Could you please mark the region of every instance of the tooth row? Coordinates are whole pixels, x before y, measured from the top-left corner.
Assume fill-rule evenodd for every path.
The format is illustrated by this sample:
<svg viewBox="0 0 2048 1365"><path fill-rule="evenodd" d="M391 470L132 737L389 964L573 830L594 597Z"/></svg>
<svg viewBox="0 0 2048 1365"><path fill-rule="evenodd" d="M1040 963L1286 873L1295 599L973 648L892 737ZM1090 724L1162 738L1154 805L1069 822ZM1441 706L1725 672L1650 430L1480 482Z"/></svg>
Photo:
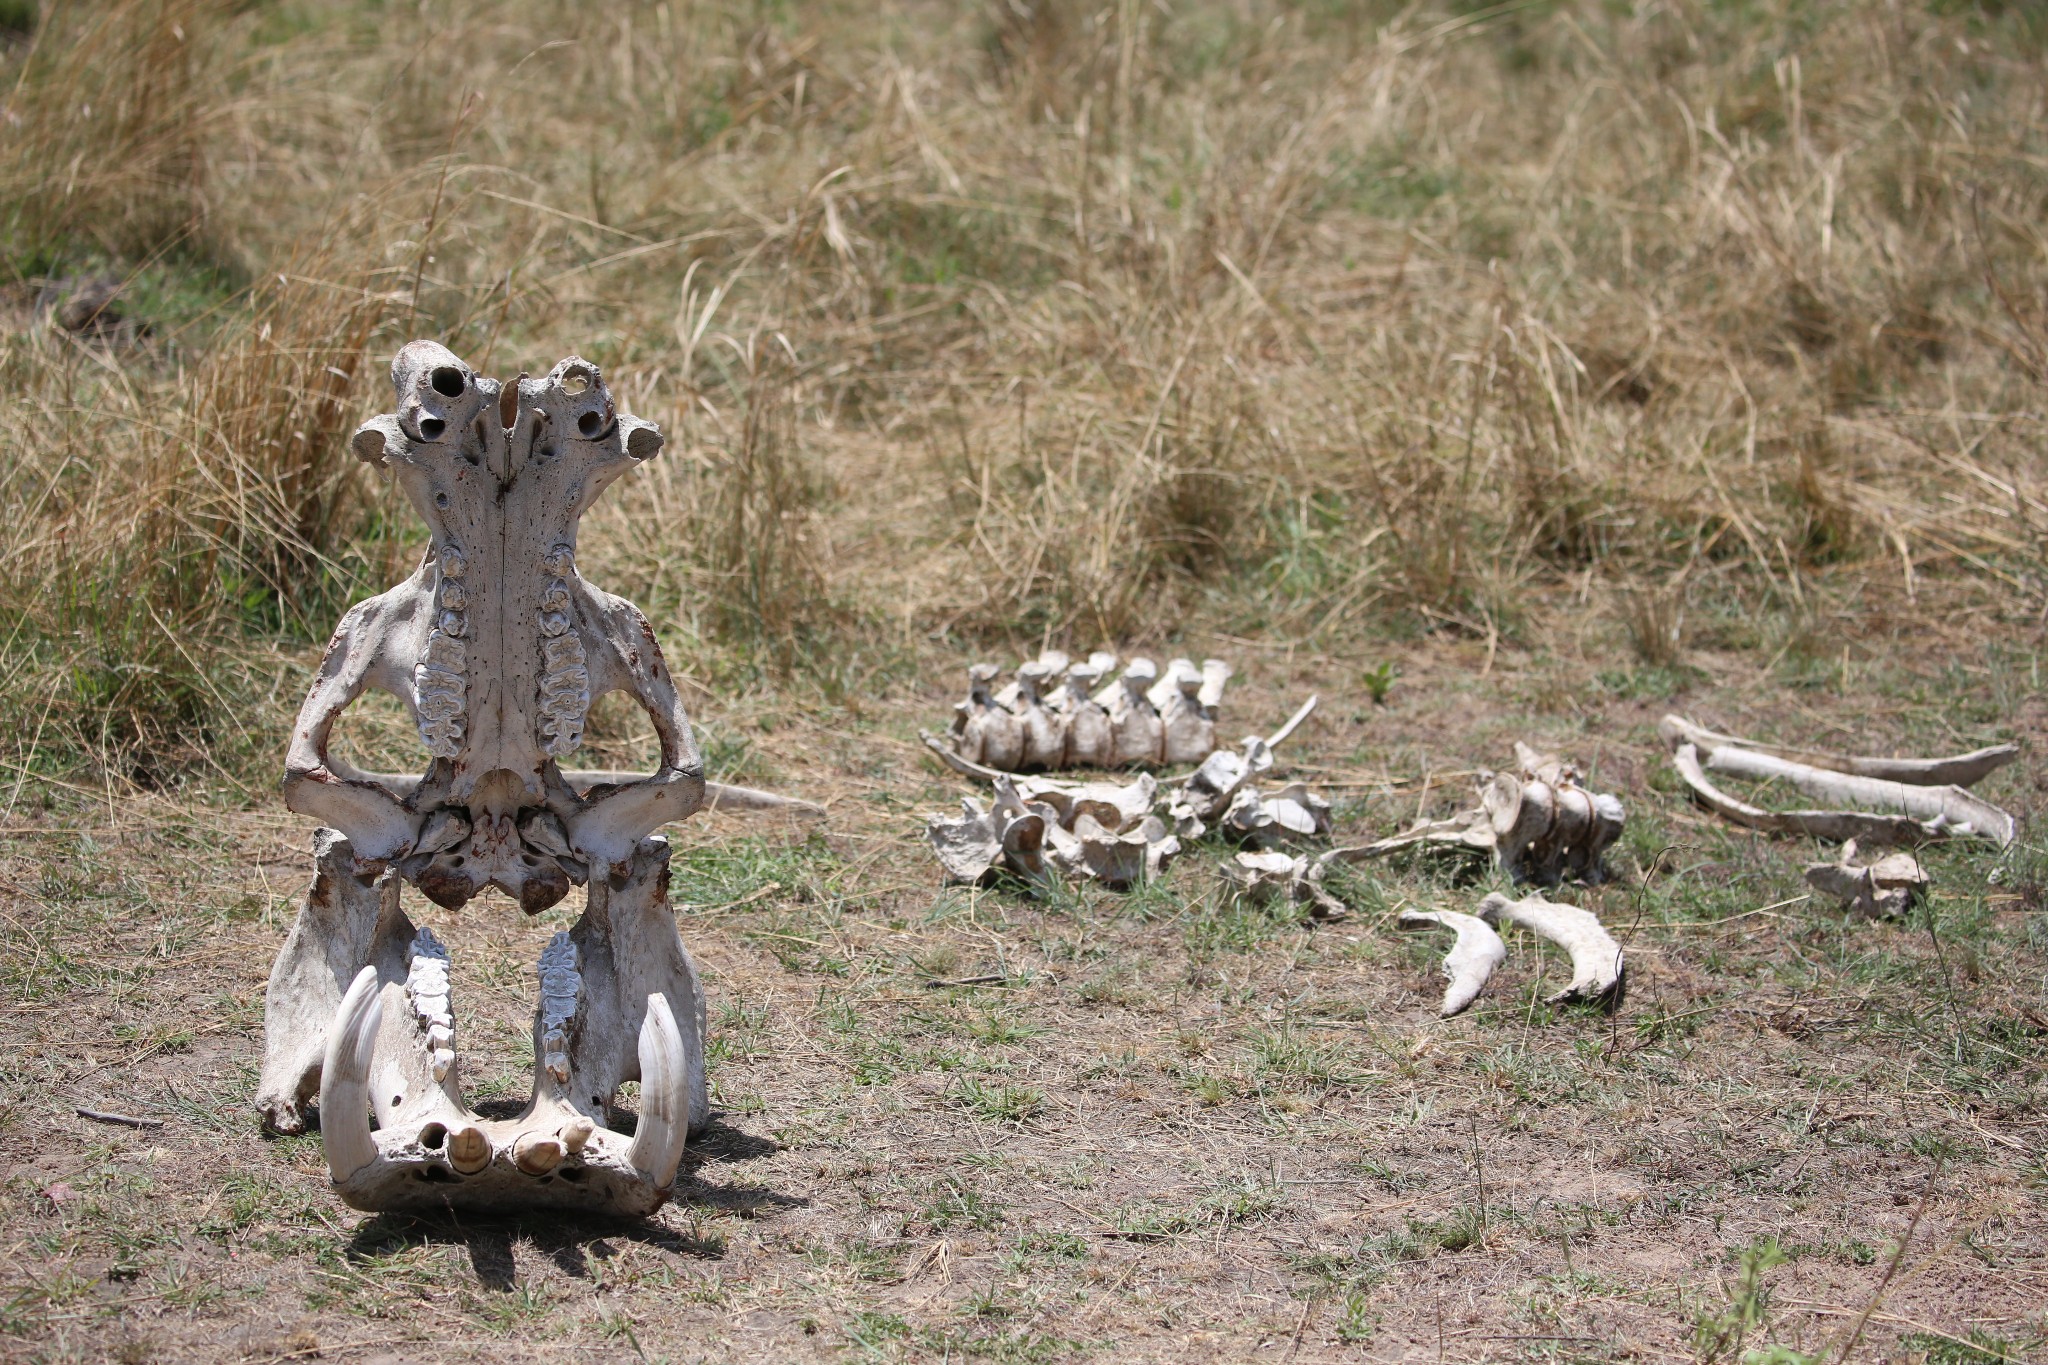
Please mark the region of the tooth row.
<svg viewBox="0 0 2048 1365"><path fill-rule="evenodd" d="M449 977L450 957L448 950L427 927L421 927L407 950L408 965L407 994L417 1023L425 1035L430 1052L433 1078L437 1081L445 1080L455 1061L454 1036Z"/></svg>
<svg viewBox="0 0 2048 1365"><path fill-rule="evenodd" d="M581 990L578 950L566 932L557 932L542 953L539 962L541 987L542 1065L558 1084L567 1084L569 1078L568 1031L577 1009Z"/></svg>

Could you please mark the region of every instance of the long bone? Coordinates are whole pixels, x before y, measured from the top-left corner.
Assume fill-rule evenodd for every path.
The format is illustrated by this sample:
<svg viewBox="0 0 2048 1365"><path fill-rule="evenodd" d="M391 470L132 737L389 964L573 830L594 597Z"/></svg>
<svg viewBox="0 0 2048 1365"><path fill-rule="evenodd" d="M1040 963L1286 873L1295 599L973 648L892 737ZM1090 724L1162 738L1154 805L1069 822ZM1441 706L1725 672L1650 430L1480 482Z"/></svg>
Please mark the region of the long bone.
<svg viewBox="0 0 2048 1365"><path fill-rule="evenodd" d="M1505 945L1491 924L1475 916L1454 911L1427 911L1403 910L1396 922L1402 929L1423 930L1433 927L1453 928L1456 938L1441 965L1448 984L1440 1009L1440 1017L1449 1018L1459 1014L1473 1002L1506 955Z"/></svg>
<svg viewBox="0 0 2048 1365"><path fill-rule="evenodd" d="M1590 911L1532 896L1518 901L1496 892L1483 898L1478 916L1492 926L1505 919L1565 948L1573 966L1573 978L1567 988L1548 997L1548 1003L1598 1002L1611 1011L1621 1004L1625 990L1625 961L1622 949Z"/></svg>

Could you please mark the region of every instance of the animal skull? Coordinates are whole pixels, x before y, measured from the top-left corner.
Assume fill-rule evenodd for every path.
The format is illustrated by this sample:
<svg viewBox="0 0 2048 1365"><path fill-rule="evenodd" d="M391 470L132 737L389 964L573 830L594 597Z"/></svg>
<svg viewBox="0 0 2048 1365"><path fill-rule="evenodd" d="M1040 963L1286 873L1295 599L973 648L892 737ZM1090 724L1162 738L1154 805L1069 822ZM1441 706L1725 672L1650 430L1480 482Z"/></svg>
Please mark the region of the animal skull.
<svg viewBox="0 0 2048 1365"><path fill-rule="evenodd" d="M596 365L570 356L541 379L491 380L433 341L410 342L392 363L396 411L367 421L351 442L358 457L393 474L430 530L430 544L411 578L345 614L301 710L287 755L284 795L290 809L319 818L316 882L273 970L266 1005L266 1060L258 1103L275 1129L302 1132L315 1094L334 1182L345 1201L363 1209L558 1207L645 1214L667 1197L689 1128L706 1122L702 994L667 901L668 845L651 834L720 795L743 807L801 804L739 789L708 792L692 730L649 624L634 606L587 583L576 567L579 520L615 479L659 452L656 427L619 411ZM481 1120L463 1103L446 948L399 909L401 881L451 910L496 885L534 914L587 884L585 915L540 955L533 1100L518 1119ZM336 718L370 688L395 694L410 711L429 760L420 777L360 772L328 752ZM623 690L649 714L661 748L652 775L566 770L596 698ZM607 1126L619 1085L642 1081L640 1124L630 1139Z"/></svg>

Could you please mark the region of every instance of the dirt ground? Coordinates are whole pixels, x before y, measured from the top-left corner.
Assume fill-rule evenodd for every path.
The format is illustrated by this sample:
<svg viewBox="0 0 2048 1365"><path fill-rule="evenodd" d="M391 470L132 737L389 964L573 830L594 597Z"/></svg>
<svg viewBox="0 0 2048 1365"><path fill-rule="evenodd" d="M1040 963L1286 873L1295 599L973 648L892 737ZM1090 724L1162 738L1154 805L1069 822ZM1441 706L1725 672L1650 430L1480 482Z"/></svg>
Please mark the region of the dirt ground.
<svg viewBox="0 0 2048 1365"><path fill-rule="evenodd" d="M1929 848L1933 900L1906 923L1856 922L1806 894L1799 870L1819 849L1739 831L1688 805L1654 735L1667 707L1727 728L1860 750L1942 752L2045 730L2038 652L2001 648L1914 653L1863 602L1835 660L1704 656L1688 671L1600 670L1581 655L1438 637L1384 645L1396 681L1380 705L1356 681L1368 662L1219 637L1180 642L1238 662L1225 729L1268 727L1312 689L1325 703L1282 763L1337 799L1340 835L1388 832L1420 810L1450 810L1521 736L1575 757L1630 813L1608 884L1559 894L1596 910L1627 947L1628 999L1616 1014L1542 1003L1566 976L1562 956L1525 935L1469 1015L1436 1019L1439 943L1392 930L1400 906L1472 907L1492 874L1416 858L1345 880L1350 920L1311 928L1286 909L1238 904L1215 872L1226 851L1204 843L1132 895L943 889L921 823L967 789L918 753L915 730L945 717L949 682L856 709L700 704L707 749L738 776L827 801L822 824L705 815L674 829L680 923L709 988L715 1123L691 1148L671 1204L646 1222L496 1224L356 1214L331 1194L317 1138L265 1137L252 1107L266 972L309 873L309 828L258 794L197 807L51 787L16 789L0 869L6 959L0 1355L31 1360L1077 1360L1184 1361L2028 1360L2048 1336L2048 939L2041 842ZM460 1039L472 1096L516 1105L528 1087L534 958L567 906L528 921L500 898L451 914L413 905L453 949ZM2038 823L2048 776L2033 750L1980 789ZM79 1118L80 1105L151 1120L145 1130Z"/></svg>

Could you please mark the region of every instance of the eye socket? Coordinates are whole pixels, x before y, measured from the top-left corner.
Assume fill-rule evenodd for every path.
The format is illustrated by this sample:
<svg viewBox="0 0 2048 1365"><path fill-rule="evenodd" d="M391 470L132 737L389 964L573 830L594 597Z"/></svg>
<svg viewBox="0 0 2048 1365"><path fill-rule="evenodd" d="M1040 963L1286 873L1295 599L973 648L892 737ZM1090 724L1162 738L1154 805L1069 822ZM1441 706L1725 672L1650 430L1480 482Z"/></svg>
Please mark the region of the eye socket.
<svg viewBox="0 0 2048 1365"><path fill-rule="evenodd" d="M586 438L596 438L603 428L603 420L602 415L594 411L587 411L580 416L577 423L579 432Z"/></svg>
<svg viewBox="0 0 2048 1365"><path fill-rule="evenodd" d="M419 426L423 439L430 441L438 440L445 429L445 423L443 419L432 417L422 417L419 422Z"/></svg>
<svg viewBox="0 0 2048 1365"><path fill-rule="evenodd" d="M465 391L467 379L463 371L451 366L442 366L434 369L430 375L431 385L436 392L447 397L458 397Z"/></svg>
<svg viewBox="0 0 2048 1365"><path fill-rule="evenodd" d="M590 375L584 370L571 370L564 375L560 383L561 390L565 395L573 397L587 392L590 386Z"/></svg>

